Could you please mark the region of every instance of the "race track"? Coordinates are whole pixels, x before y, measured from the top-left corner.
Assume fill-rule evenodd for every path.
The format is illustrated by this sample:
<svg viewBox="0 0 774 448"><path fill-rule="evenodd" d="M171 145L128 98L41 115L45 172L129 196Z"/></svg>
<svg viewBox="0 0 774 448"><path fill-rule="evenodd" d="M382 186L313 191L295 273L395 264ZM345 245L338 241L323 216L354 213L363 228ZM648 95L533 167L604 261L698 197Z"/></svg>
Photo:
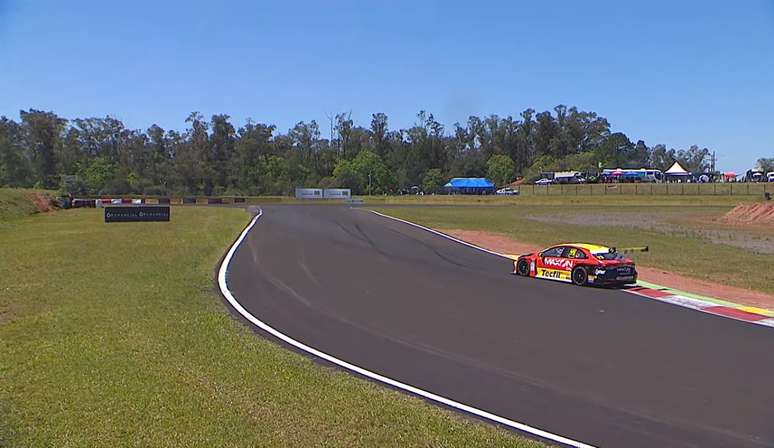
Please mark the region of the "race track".
<svg viewBox="0 0 774 448"><path fill-rule="evenodd" d="M228 288L247 311L272 327L323 352L385 376L504 417L596 446L616 447L774 447L774 330L702 313L614 290L585 288L510 275L511 262L363 210L337 206L269 206L236 251L229 267Z"/></svg>

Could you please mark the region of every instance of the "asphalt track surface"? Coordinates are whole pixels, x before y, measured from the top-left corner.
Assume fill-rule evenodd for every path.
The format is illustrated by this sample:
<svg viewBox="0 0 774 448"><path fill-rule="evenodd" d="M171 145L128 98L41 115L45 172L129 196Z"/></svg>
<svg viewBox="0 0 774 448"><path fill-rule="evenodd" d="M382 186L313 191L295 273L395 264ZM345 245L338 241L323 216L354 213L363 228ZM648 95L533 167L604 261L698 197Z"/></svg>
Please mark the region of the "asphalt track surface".
<svg viewBox="0 0 774 448"><path fill-rule="evenodd" d="M246 310L282 333L333 356L391 378L504 417L589 444L606 447L774 447L774 330L718 317L613 290L586 288L510 275L511 261L464 246L420 229L355 208L331 206L269 206L236 252L230 266L228 288Z"/></svg>

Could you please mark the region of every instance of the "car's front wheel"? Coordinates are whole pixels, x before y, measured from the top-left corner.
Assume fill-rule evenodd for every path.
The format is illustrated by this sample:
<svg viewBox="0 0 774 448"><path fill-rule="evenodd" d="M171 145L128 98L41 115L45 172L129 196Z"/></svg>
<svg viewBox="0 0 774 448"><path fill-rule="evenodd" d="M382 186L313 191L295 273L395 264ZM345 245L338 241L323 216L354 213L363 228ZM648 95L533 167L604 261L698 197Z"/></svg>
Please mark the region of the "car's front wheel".
<svg viewBox="0 0 774 448"><path fill-rule="evenodd" d="M573 269L571 275L572 281L575 285L582 286L587 284L588 278L588 273L583 267L577 267Z"/></svg>
<svg viewBox="0 0 774 448"><path fill-rule="evenodd" d="M528 276L529 274L529 264L527 260L523 259L517 262L517 268L516 270L518 275L524 276Z"/></svg>

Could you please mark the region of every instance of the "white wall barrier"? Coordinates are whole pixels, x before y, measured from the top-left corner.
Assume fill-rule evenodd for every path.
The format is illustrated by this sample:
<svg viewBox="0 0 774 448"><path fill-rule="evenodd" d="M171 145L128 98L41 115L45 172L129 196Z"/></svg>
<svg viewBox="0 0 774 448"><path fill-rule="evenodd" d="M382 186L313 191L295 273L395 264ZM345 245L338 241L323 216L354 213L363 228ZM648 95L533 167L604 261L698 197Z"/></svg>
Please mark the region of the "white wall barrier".
<svg viewBox="0 0 774 448"><path fill-rule="evenodd" d="M326 199L350 199L351 195L351 189L324 189L323 196Z"/></svg>
<svg viewBox="0 0 774 448"><path fill-rule="evenodd" d="M323 190L318 188L295 188L295 197L298 199L323 199Z"/></svg>

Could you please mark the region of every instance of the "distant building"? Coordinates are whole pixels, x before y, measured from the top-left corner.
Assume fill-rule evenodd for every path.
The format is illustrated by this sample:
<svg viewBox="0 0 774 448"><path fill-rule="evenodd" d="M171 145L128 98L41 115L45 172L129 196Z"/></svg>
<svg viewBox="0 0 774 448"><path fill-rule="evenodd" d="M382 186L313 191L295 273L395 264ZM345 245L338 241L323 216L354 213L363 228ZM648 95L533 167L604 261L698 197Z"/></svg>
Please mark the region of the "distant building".
<svg viewBox="0 0 774 448"><path fill-rule="evenodd" d="M478 195L489 194L493 194L496 189L495 184L489 180L484 178L452 178L444 187L444 189L451 194L474 194Z"/></svg>

